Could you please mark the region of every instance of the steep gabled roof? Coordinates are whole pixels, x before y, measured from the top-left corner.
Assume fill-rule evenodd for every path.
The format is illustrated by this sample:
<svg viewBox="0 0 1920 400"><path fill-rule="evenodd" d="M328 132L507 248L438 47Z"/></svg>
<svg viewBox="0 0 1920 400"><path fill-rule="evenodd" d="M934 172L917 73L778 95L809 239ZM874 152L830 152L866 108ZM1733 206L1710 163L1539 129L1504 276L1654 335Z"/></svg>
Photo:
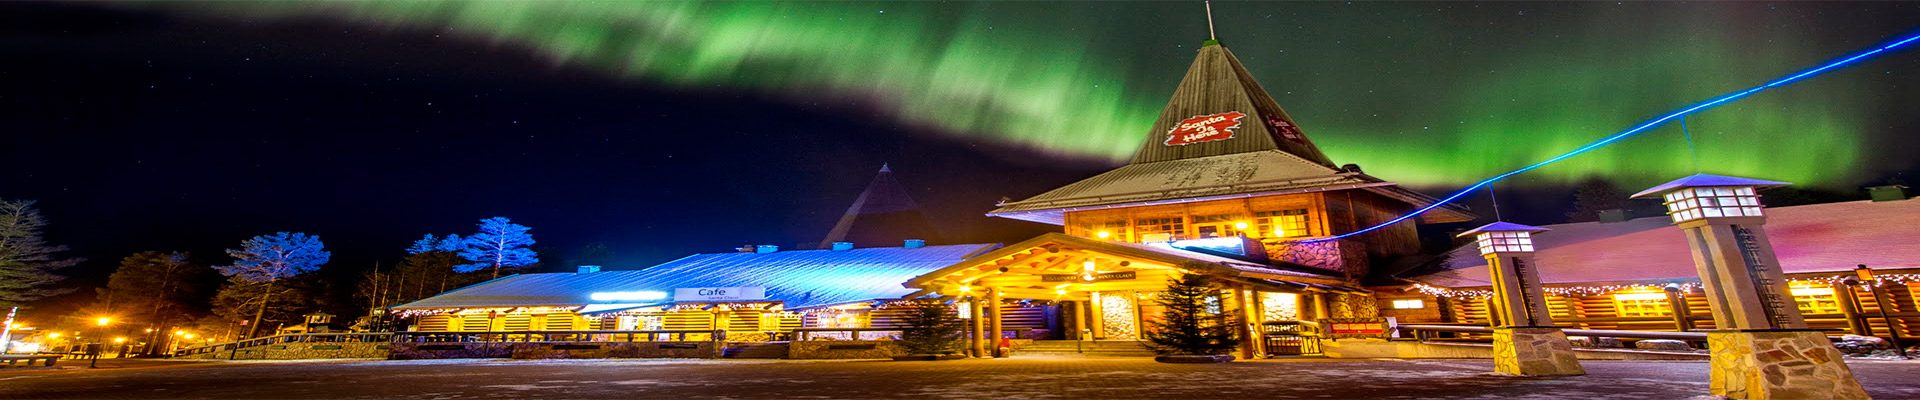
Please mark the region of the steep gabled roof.
<svg viewBox="0 0 1920 400"><path fill-rule="evenodd" d="M906 239L920 239L939 244L941 239L927 218L905 188L895 180L889 167L884 164L870 183L856 199L816 248L825 249L830 248L833 242L847 241L861 247L873 247L896 246Z"/></svg>
<svg viewBox="0 0 1920 400"><path fill-rule="evenodd" d="M1061 225L1065 211L1207 200L1217 196L1250 196L1361 188L1418 206L1432 204L1433 199L1381 179L1341 169L1316 146L1228 49L1210 40L1198 52L1187 73L1128 165L1024 200L1004 203L987 215ZM1448 206L1422 217L1424 222L1450 222L1474 219L1463 207Z"/></svg>
<svg viewBox="0 0 1920 400"><path fill-rule="evenodd" d="M746 253L742 252L698 254L639 270L584 273L547 273L516 275L487 282L394 307L400 309L537 306L578 306L618 302L595 301L588 296L597 292L659 291L671 293L675 288L764 286L768 300L785 302L785 309L797 309L880 299L895 299L914 292L899 285L908 279L954 264L977 254L999 248L999 244L966 244L912 248L869 248L840 251L822 250L784 251L769 253Z"/></svg>
<svg viewBox="0 0 1920 400"><path fill-rule="evenodd" d="M1785 273L1848 272L1861 263L1877 269L1920 269L1920 225L1907 221L1920 221L1920 200L1875 202L1863 201L1766 208L1767 220L1764 228ZM1683 233L1665 215L1611 223L1591 222L1545 225L1553 231L1532 236L1536 249L1534 266L1545 284L1642 281L1698 280L1698 274ZM1445 270L1408 279L1430 285L1457 288L1489 286L1485 263L1472 243L1452 250Z"/></svg>

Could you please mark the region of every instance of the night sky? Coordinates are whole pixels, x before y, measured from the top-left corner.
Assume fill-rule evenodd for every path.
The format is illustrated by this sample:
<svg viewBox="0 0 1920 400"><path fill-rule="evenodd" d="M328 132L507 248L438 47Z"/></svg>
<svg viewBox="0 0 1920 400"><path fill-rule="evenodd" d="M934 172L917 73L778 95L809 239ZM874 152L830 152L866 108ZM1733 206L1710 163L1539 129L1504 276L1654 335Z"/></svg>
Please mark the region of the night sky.
<svg viewBox="0 0 1920 400"><path fill-rule="evenodd" d="M202 263L229 263L221 251L255 235L287 230L317 234L335 251L330 273L346 275L381 262L391 266L420 234L469 233L481 217L505 216L532 227L544 259L556 269L586 242L607 242L621 258L617 270L750 243L790 245L819 239L883 162L890 166L949 238L1010 243L1055 227L982 217L999 197L1024 198L1122 164L1141 141L1208 31L1199 3L585 3L488 1L367 3L0 3L0 197L34 199L52 222L49 238L92 260L68 271L73 286L98 285L121 257L141 250L192 251ZM1438 194L1567 150L1660 114L1920 32L1920 3L1586 3L1215 3L1218 35L1336 163L1359 163L1371 174ZM1688 118L1701 171L1791 181L1804 186L1845 192L1920 172L1920 52L1905 50ZM1602 174L1633 190L1697 171L1677 124L1513 180L1508 218L1528 223L1558 223L1573 180Z"/></svg>

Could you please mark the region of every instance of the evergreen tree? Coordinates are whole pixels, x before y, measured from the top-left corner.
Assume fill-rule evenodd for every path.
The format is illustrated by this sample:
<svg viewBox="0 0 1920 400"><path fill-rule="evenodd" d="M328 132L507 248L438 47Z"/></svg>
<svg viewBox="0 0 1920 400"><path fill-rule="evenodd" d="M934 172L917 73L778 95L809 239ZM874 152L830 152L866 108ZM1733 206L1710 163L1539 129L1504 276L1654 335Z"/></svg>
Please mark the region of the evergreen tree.
<svg viewBox="0 0 1920 400"><path fill-rule="evenodd" d="M472 263L454 266L455 272L468 272L491 268L493 278L498 278L501 269L531 265L539 261L536 253L528 247L536 243L528 232L531 228L511 222L507 217L495 217L481 220L479 227L480 232L465 239L466 246L458 255Z"/></svg>
<svg viewBox="0 0 1920 400"><path fill-rule="evenodd" d="M960 331L963 322L958 318L953 306L944 301L933 299L922 298L911 301L912 312L905 316L904 321L906 326L901 333L901 345L911 354L933 354L938 355L955 353L961 340Z"/></svg>
<svg viewBox="0 0 1920 400"><path fill-rule="evenodd" d="M51 245L45 242L42 231L47 223L34 206L35 202L28 200L14 200L0 199L0 308L19 306L45 297L71 292L51 287L63 278L52 271L75 265L84 260L78 258L64 259L57 257L53 253L67 250L65 246Z"/></svg>
<svg viewBox="0 0 1920 400"><path fill-rule="evenodd" d="M257 303L257 309L245 336L253 338L274 294L281 292L273 286L279 280L317 270L330 259L330 252L324 250L324 246L318 237L300 233L279 232L275 234L258 236L243 242L242 249L230 249L226 252L236 260L233 265L216 267L222 274L233 278L228 289L242 290L255 284L262 286L256 293L261 297Z"/></svg>
<svg viewBox="0 0 1920 400"><path fill-rule="evenodd" d="M1149 321L1144 335L1148 340L1148 346L1157 353L1165 355L1212 355L1228 353L1239 345L1232 322L1237 312L1220 312L1218 293L1220 289L1212 276L1188 273L1170 281L1166 290L1156 295L1155 302L1164 308L1162 319ZM1189 268L1189 270L1205 270L1205 267Z"/></svg>
<svg viewBox="0 0 1920 400"><path fill-rule="evenodd" d="M191 305L203 296L202 281L213 276L214 271L210 267L191 263L188 254L179 252L167 253L149 251L132 255L122 260L121 265L110 277L102 299L132 313L110 313L126 317L129 323L141 324L154 331L149 340L156 341L159 336L171 333L167 327L187 322ZM150 346L149 350L158 351L158 346Z"/></svg>

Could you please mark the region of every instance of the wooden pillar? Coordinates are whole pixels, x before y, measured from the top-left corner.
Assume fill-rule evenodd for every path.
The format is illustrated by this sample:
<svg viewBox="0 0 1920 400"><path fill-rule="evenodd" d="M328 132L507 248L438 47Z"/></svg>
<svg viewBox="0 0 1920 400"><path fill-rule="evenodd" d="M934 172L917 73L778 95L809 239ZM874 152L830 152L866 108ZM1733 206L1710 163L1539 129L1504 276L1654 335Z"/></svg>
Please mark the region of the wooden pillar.
<svg viewBox="0 0 1920 400"><path fill-rule="evenodd" d="M1492 295L1483 299L1482 302L1487 311L1488 319L1488 326L1501 326L1499 307L1496 300Z"/></svg>
<svg viewBox="0 0 1920 400"><path fill-rule="evenodd" d="M1849 282L1834 286L1835 297L1845 318L1850 333L1863 336L1871 336L1873 333L1870 325L1861 315L1862 311L1858 296L1857 285Z"/></svg>
<svg viewBox="0 0 1920 400"><path fill-rule="evenodd" d="M1671 313L1673 317L1676 330L1680 332L1685 332L1694 329L1694 325L1691 319L1691 312L1684 292L1680 291L1678 287L1669 287L1664 289Z"/></svg>
<svg viewBox="0 0 1920 400"><path fill-rule="evenodd" d="M1096 340L1104 338L1104 317L1103 304L1099 301L1104 294L1099 292L1093 292L1090 298L1087 309L1087 313L1089 320L1089 328L1091 331L1091 339Z"/></svg>
<svg viewBox="0 0 1920 400"><path fill-rule="evenodd" d="M975 357L986 357L985 347L983 345L984 330L983 323L985 314L982 308L983 302L981 298L976 295L969 302L971 318L969 337L971 355Z"/></svg>
<svg viewBox="0 0 1920 400"><path fill-rule="evenodd" d="M991 310L991 334L988 338L989 342L987 344L989 348L993 349L992 353L995 358L1007 356L999 351L999 346L1004 336L1002 316L1002 309L1000 291L997 287L987 288L989 294L987 307Z"/></svg>
<svg viewBox="0 0 1920 400"><path fill-rule="evenodd" d="M1080 335L1082 331L1088 331L1088 336L1092 335L1088 330L1086 314L1087 305L1088 301L1074 301L1069 303L1073 306L1074 323L1073 326L1074 331L1070 333L1070 338L1076 340L1091 339Z"/></svg>
<svg viewBox="0 0 1920 400"><path fill-rule="evenodd" d="M1249 320L1251 325L1255 331L1255 336L1262 339L1264 335L1265 310L1263 293L1257 290L1253 290L1250 294L1251 298L1251 312L1249 315ZM1257 345L1255 349L1256 355L1264 355L1268 353L1263 338L1262 340L1256 340Z"/></svg>

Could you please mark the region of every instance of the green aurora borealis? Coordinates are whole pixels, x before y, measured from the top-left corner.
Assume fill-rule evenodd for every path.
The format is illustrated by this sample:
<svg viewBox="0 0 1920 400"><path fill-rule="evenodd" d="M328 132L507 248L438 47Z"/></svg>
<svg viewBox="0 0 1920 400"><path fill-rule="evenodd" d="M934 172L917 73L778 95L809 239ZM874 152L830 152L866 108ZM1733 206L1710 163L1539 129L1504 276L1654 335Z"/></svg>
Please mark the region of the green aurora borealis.
<svg viewBox="0 0 1920 400"><path fill-rule="evenodd" d="M1207 32L1199 3L848 3L402 1L394 2L278 2L148 3L135 6L248 21L309 18L458 35L540 53L557 65L584 66L612 77L695 90L749 91L791 98L794 102L861 101L906 125L1119 164L1132 155ZM1214 5L1221 37L1335 162L1361 164L1373 175L1419 186L1458 186L1559 154L1647 119L1724 93L1753 86L1911 31L1867 24L1813 27L1805 12L1786 12L1761 3L1457 3L1225 3ZM1870 174L1855 160L1875 153L1866 137L1887 134L1878 114L1890 112L1888 74L1905 73L1869 60L1864 65L1773 90L1689 118L1702 171L1839 187ZM1647 184L1695 171L1676 123L1632 139L1522 176L1525 181L1561 183L1595 174L1614 176L1631 185ZM1878 57L1910 60L1917 56L1908 52Z"/></svg>

